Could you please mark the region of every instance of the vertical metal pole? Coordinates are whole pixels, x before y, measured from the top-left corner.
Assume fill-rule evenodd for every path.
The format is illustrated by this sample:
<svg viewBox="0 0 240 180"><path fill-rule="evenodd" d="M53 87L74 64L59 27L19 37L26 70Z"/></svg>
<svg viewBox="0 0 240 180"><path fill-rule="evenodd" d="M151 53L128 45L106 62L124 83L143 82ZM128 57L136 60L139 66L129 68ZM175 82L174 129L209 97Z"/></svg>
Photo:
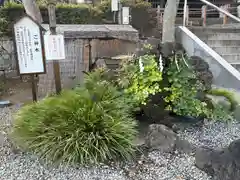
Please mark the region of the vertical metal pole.
<svg viewBox="0 0 240 180"><path fill-rule="evenodd" d="M186 26L187 12L187 0L184 0L184 8L183 21L183 26Z"/></svg>
<svg viewBox="0 0 240 180"><path fill-rule="evenodd" d="M159 30L160 28L160 22L161 24L160 20L161 22L160 18L161 19L160 15L161 11L161 8L159 4L157 7L157 26Z"/></svg>
<svg viewBox="0 0 240 180"><path fill-rule="evenodd" d="M186 23L185 21L187 27L189 24L189 16L190 12L188 4L187 6L186 19Z"/></svg>
<svg viewBox="0 0 240 180"><path fill-rule="evenodd" d="M202 17L203 23L201 24L205 27L206 26L207 14L207 6L205 5L203 6L202 7Z"/></svg>

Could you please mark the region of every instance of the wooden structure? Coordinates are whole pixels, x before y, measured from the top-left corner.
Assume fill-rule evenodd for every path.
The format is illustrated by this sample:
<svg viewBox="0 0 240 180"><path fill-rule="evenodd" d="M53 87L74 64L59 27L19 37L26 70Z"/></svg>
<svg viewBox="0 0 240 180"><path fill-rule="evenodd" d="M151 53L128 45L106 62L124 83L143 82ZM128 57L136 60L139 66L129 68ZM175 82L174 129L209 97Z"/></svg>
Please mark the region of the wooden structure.
<svg viewBox="0 0 240 180"><path fill-rule="evenodd" d="M74 87L82 81L83 75L83 71L89 71L96 59L103 57L111 57L120 55L125 54L130 54L135 53L139 36L137 31L132 26L128 25L64 25L60 24L62 25L57 25L57 34L63 34L65 39L65 46L66 60L59 60L60 69L61 81L63 89L69 89ZM40 95L44 96L50 93L54 92L55 88L53 69L53 62L48 60L46 66L47 70L47 74L39 76L38 90ZM44 24L43 27L47 30L49 30L49 26Z"/></svg>
<svg viewBox="0 0 240 180"><path fill-rule="evenodd" d="M198 1L194 0L188 0L188 2L186 11L186 25L189 26L204 26L218 24L227 24L233 22L235 21L230 19L226 17L226 15L218 11L210 6L208 6L199 0ZM233 0L220 0L216 1L212 0L208 0L208 1L230 13L236 16L237 16L237 7L239 3L237 3ZM178 25L183 25L184 5L183 0L181 0L178 10L176 21L177 26ZM161 6L156 7L157 17L157 22L158 29L161 29L161 26L163 19L164 8L161 8ZM166 1L161 1L164 2Z"/></svg>
<svg viewBox="0 0 240 180"><path fill-rule="evenodd" d="M157 8L157 7L159 4L161 8L164 8L167 1L168 0L149 0L147 1L151 3L153 8ZM209 0L209 2L216 4L214 5L218 5L231 4L236 3L236 0ZM188 0L188 4L190 8L202 8L200 7L204 5L204 4L198 0ZM184 2L184 0L180 0L179 8L183 8Z"/></svg>

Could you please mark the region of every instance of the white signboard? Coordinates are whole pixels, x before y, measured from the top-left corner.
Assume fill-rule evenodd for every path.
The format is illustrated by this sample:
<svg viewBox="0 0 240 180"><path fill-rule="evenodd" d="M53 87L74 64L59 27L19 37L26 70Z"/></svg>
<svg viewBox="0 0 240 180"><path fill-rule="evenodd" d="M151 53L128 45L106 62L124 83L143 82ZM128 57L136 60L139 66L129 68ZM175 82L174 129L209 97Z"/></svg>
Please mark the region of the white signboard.
<svg viewBox="0 0 240 180"><path fill-rule="evenodd" d="M129 22L130 12L129 7L122 7L122 14L123 24L129 24Z"/></svg>
<svg viewBox="0 0 240 180"><path fill-rule="evenodd" d="M119 0L111 0L111 10L114 11L118 11L118 4Z"/></svg>
<svg viewBox="0 0 240 180"><path fill-rule="evenodd" d="M18 22L14 24L15 44L16 49L17 53L17 58L19 70L20 75L21 74L43 73L45 72L44 59L42 48L41 31L40 26L36 23L30 18L30 17L26 16L22 18L18 21Z"/></svg>
<svg viewBox="0 0 240 180"><path fill-rule="evenodd" d="M46 60L61 60L65 59L65 51L64 40L64 36L62 35L44 35L44 39L45 51Z"/></svg>

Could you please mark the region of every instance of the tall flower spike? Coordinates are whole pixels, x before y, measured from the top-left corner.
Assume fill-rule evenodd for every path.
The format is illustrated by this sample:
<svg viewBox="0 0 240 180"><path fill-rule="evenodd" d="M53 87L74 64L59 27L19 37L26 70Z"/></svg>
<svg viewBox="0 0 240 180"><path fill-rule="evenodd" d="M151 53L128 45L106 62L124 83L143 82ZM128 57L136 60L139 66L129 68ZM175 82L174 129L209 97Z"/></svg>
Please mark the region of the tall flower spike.
<svg viewBox="0 0 240 180"><path fill-rule="evenodd" d="M163 64L162 55L160 53L159 60L159 69L161 73L163 70Z"/></svg>
<svg viewBox="0 0 240 180"><path fill-rule="evenodd" d="M143 62L142 61L142 57L140 57L139 60L139 64L140 72L143 72L144 70Z"/></svg>

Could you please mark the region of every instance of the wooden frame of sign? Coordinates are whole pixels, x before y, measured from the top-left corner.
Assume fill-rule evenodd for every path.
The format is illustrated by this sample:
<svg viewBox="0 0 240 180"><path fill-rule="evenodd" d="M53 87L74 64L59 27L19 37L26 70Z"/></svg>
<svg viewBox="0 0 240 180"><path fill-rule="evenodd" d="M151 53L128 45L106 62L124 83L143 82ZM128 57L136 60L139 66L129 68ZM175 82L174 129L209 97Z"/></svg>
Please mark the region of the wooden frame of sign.
<svg viewBox="0 0 240 180"><path fill-rule="evenodd" d="M37 101L37 92L35 78L38 74L45 74L46 72L46 63L44 49L44 44L43 31L45 31L45 29L37 22L31 17L27 15L26 15L16 20L13 26L13 37L15 51L15 55L17 66L17 70L19 75L31 75L32 85L33 101Z"/></svg>

